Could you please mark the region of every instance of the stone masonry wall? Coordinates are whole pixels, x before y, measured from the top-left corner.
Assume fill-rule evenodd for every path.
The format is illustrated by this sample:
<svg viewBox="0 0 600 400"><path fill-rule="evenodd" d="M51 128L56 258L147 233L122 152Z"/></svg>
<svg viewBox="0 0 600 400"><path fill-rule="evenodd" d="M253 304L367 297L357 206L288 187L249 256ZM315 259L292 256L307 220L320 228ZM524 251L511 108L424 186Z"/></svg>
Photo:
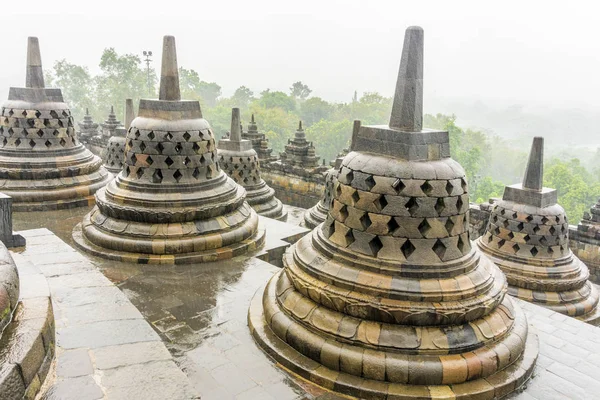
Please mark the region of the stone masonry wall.
<svg viewBox="0 0 600 400"><path fill-rule="evenodd" d="M261 175L268 185L275 190L275 196L281 200L285 204L308 209L319 202L324 193L325 187L325 182L324 177L321 179L303 177L281 172L276 170L268 170L262 169Z"/></svg>

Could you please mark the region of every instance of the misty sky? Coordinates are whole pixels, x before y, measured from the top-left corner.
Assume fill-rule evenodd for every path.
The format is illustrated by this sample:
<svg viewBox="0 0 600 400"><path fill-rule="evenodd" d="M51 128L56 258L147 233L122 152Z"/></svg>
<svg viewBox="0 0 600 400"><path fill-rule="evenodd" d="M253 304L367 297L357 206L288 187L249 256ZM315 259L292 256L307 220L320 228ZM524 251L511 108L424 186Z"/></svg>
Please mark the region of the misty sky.
<svg viewBox="0 0 600 400"><path fill-rule="evenodd" d="M86 65L95 73L103 48L113 47L120 53L137 53L147 49L155 52L154 67L158 69L163 34L176 35L179 65L197 70L203 80L216 82L222 86L224 95L230 95L239 85L246 85L257 93L266 88L287 91L292 82L301 80L313 89L313 94L331 101L349 101L354 91L377 91L389 97L393 93L405 27L418 24L425 29L425 112L436 112L427 106L445 98L476 99L492 103L592 108L600 107L600 14L597 2L507 1L493 3L485 1L353 1L310 0L296 1L266 0L240 1L155 1L136 2L107 0L93 2L77 0L27 0L27 6L2 7L3 54L0 78L0 99L6 99L8 86L24 86L26 36L39 36L45 70L63 57L73 63Z"/></svg>

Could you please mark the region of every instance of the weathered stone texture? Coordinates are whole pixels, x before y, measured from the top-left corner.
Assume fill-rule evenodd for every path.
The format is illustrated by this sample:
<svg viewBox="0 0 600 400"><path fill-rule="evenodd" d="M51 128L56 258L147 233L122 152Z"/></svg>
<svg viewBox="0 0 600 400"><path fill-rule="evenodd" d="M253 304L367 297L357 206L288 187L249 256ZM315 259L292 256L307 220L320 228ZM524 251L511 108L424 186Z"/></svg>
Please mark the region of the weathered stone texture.
<svg viewBox="0 0 600 400"><path fill-rule="evenodd" d="M252 300L248 317L250 329L258 344L287 369L328 389L363 398L471 398L475 392L480 398L501 397L520 388L531 375L538 353L536 336L529 332L525 315L506 294L506 279L495 265L471 245L469 238L469 207L468 186L463 168L443 152L399 155L376 147L362 148L361 139L377 139L384 149L398 143L414 148L435 144L442 148L448 145L448 132L412 130L396 126L360 126L351 151L341 162L328 213L324 222L290 248L283 257L284 266ZM413 47L413 35L423 30L408 28L401 66L409 65L422 54L422 40ZM415 121L419 120L420 106L415 104L423 93L414 93L410 96L396 96L395 103L406 102L401 108L411 110ZM409 87L415 77L409 68L402 74L402 66L397 87Z"/></svg>
<svg viewBox="0 0 600 400"><path fill-rule="evenodd" d="M569 247L569 225L564 209L556 203L556 190L546 188L532 189L524 186L520 188L513 184L510 191L505 190L503 198L492 205L489 221L484 234L477 241L478 247L488 255L502 270L506 275L509 286L509 293L524 300L530 301L564 314L595 324L600 323L599 294L595 287L588 281L589 273L587 266L576 257ZM537 137L533 143L525 178L530 180L529 186L534 186L541 182L543 175L543 140Z"/></svg>
<svg viewBox="0 0 600 400"><path fill-rule="evenodd" d="M266 184L261 175L260 161L256 152L253 148L250 140L242 139L240 124L239 108L233 108L232 113L231 134L229 139L223 139L219 141L218 148L219 163L222 169L238 184L246 189L246 199L250 205L259 215L280 220L286 220L287 213L281 201L274 196L275 191Z"/></svg>
<svg viewBox="0 0 600 400"><path fill-rule="evenodd" d="M44 80L31 79L32 69L28 69L28 84L37 81L36 85L23 88L10 88L8 100L0 108L0 190L13 198L15 211L35 211L86 206L93 204L95 192L110 180L110 175L101 166L101 160L88 151L79 141L76 135L72 116L68 106L64 103L60 89L49 89L39 86ZM29 38L28 59L40 59L37 38ZM31 52L36 52L38 56L32 57ZM41 65L37 73L41 75Z"/></svg>
<svg viewBox="0 0 600 400"><path fill-rule="evenodd" d="M207 121L202 117L199 101L174 101L178 91L164 86L159 100L140 100L138 117L132 121L126 137L124 167L114 180L96 194L96 206L75 229L73 235L77 244L83 249L99 256L137 263L183 263L212 261L234 257L261 246L264 240L264 231L258 229L258 216L245 200L246 192L222 171L219 165L214 135ZM162 78L178 86L172 63L177 60L163 60ZM173 57L173 37L166 36L164 42L163 57Z"/></svg>

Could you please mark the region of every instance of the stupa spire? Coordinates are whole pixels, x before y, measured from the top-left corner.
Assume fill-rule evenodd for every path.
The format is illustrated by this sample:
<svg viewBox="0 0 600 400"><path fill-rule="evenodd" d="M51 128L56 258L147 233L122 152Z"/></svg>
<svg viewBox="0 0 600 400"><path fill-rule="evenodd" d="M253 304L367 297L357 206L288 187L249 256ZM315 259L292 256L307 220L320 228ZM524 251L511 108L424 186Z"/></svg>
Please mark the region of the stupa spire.
<svg viewBox="0 0 600 400"><path fill-rule="evenodd" d="M133 103L132 99L126 99L125 110L125 124L124 126L126 130L128 130L131 124L131 123L135 117L134 112Z"/></svg>
<svg viewBox="0 0 600 400"><path fill-rule="evenodd" d="M174 36L164 36L163 43L163 48L161 72L159 100L174 101L180 101L181 99L179 81L176 47Z"/></svg>
<svg viewBox="0 0 600 400"><path fill-rule="evenodd" d="M252 112L251 119L251 123L254 124L255 124L254 114Z"/></svg>
<svg viewBox="0 0 600 400"><path fill-rule="evenodd" d="M242 140L241 133L240 110L239 108L232 108L231 129L230 137L229 140L232 141L238 142Z"/></svg>
<svg viewBox="0 0 600 400"><path fill-rule="evenodd" d="M355 145L360 129L361 125L361 121L359 120L354 120L350 148L351 151L354 150Z"/></svg>
<svg viewBox="0 0 600 400"><path fill-rule="evenodd" d="M534 137L524 177L522 186L527 189L541 191L543 187L543 163L544 141L543 137Z"/></svg>
<svg viewBox="0 0 600 400"><path fill-rule="evenodd" d="M37 37L28 37L27 58L26 83L26 88L45 88L42 66L39 42Z"/></svg>
<svg viewBox="0 0 600 400"><path fill-rule="evenodd" d="M389 127L409 132L419 132L422 130L423 108L423 63L424 33L422 27L412 26L406 29L403 48L393 104Z"/></svg>

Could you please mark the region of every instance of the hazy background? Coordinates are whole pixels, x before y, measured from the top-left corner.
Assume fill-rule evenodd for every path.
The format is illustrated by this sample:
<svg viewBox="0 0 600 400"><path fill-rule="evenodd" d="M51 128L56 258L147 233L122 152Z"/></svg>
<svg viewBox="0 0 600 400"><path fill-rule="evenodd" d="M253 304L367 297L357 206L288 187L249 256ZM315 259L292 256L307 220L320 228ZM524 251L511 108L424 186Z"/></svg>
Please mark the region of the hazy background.
<svg viewBox="0 0 600 400"><path fill-rule="evenodd" d="M139 53L143 50L154 50L156 68L163 35L171 34L177 37L179 65L197 70L203 80L216 82L221 85L225 96L231 95L238 86L245 85L258 93L266 88L287 91L291 83L300 80L310 86L314 95L330 101L350 101L353 91L377 91L386 96L392 96L404 31L408 25L421 25L425 30L425 112L456 112L459 118L486 128L477 116L485 108L499 109L517 105L539 114L550 108L570 110L584 120L598 118L600 83L597 75L600 70L600 16L595 2L505 1L495 3L476 1L298 1L290 2L265 0L243 1L160 1L130 2L110 0L99 2L29 0L26 7L2 7L3 53L0 80L0 98L6 98L8 86L23 85L26 36L38 35L40 39L44 68L50 68L55 60L64 58L75 64L87 65L94 74L103 48L113 47L120 53ZM587 135L595 141L597 135L590 125ZM490 122L490 129L503 129L497 122Z"/></svg>

